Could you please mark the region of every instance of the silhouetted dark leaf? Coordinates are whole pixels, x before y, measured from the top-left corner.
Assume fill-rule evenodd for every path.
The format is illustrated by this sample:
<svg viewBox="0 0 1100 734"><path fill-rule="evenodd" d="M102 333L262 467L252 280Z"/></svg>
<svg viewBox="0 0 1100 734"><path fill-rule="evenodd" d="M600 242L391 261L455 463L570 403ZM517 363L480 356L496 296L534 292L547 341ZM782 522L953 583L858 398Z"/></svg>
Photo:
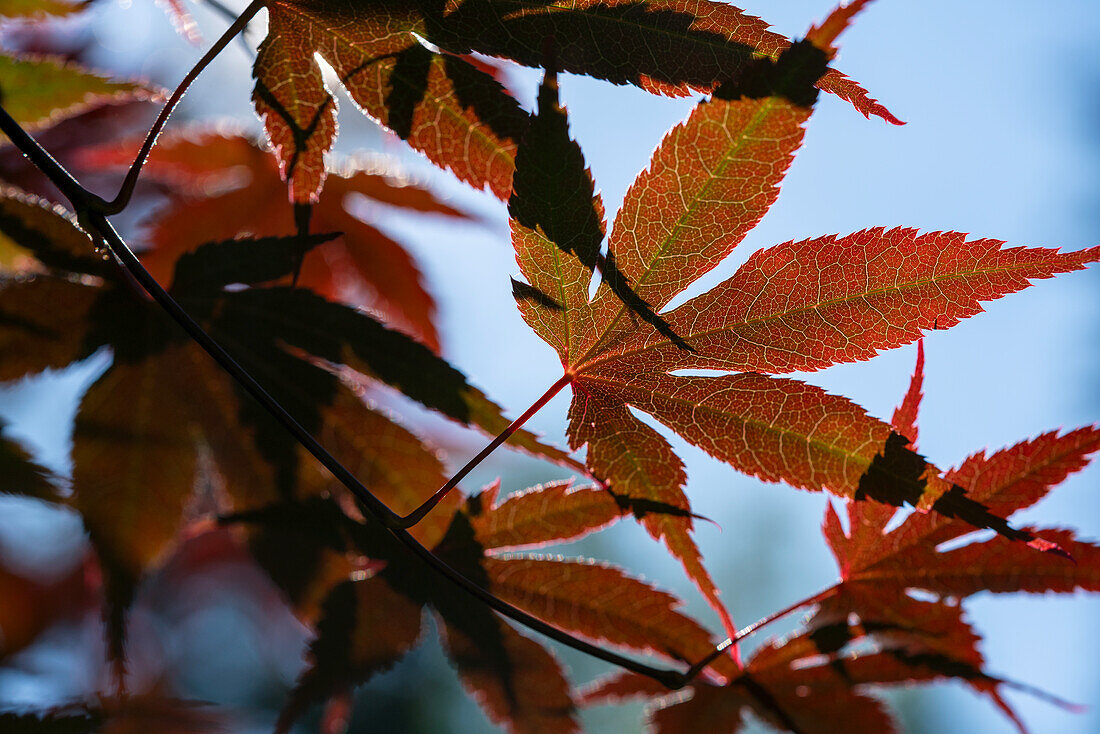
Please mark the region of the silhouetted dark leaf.
<svg viewBox="0 0 1100 734"><path fill-rule="evenodd" d="M32 461L29 455L22 445L16 441L0 436L0 494L9 494L55 501L60 498L55 478L50 471ZM4 423L0 420L0 433L4 427Z"/></svg>
<svg viewBox="0 0 1100 734"><path fill-rule="evenodd" d="M337 233L290 237L274 237L206 243L193 252L182 255L176 264L172 285L173 294L179 297L191 293L220 290L224 286L236 284L256 285L278 280L294 273L302 255L311 249L338 236Z"/></svg>

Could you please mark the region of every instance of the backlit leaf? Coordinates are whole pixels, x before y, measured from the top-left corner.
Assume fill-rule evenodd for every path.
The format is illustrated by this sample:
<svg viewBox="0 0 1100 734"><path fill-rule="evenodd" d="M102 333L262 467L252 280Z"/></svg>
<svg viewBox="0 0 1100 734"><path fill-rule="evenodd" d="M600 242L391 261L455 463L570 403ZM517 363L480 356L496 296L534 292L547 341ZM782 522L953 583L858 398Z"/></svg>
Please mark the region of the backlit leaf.
<svg viewBox="0 0 1100 734"><path fill-rule="evenodd" d="M223 336L234 341L250 333L265 333L320 359L342 364L394 387L409 397L464 425L475 425L490 433L500 432L507 424L498 408L478 390L467 383L464 375L419 342L398 331L389 329L365 312L328 301L306 290L280 287L242 291L225 300L227 307L221 313ZM520 430L510 442L532 453L556 461L565 460L565 454L561 450L543 445L529 432ZM283 380L290 388L299 389L262 360L250 365L261 374L267 373L271 380ZM198 314L215 306L209 298L190 300Z"/></svg>
<svg viewBox="0 0 1100 734"><path fill-rule="evenodd" d="M706 90L735 79L760 58L777 60L791 44L758 19L726 4L701 0L582 2L569 3L486 0L446 3L441 0L403 0L378 7L331 1L269 0L269 35L262 45L254 70L256 109L263 118L294 201L314 201L324 180L323 157L335 137L335 99L324 84L313 54L320 54L358 106L440 166L451 169L461 180L505 198L509 192L516 143L523 134L525 115L494 78L461 58L472 50L536 67L545 63L548 39L553 39L554 55L562 70L587 74L618 83L633 83L656 93L679 95L693 89ZM899 122L855 83L833 70L820 79L820 87L852 102L865 115L876 114L891 122ZM438 53L419 42L418 37L452 53Z"/></svg>
<svg viewBox="0 0 1100 734"><path fill-rule="evenodd" d="M671 698L669 704L652 711L649 718L654 731L660 734L684 734L701 731L725 734L741 731L745 723L745 713L751 713L780 731L797 731L803 734L841 734L852 731L881 732L888 734L897 730L891 717L880 701L853 691L848 680L827 665L794 669L774 646L764 646L754 655L742 676L723 687L701 681L693 685L691 696L686 702Z"/></svg>
<svg viewBox="0 0 1100 734"><path fill-rule="evenodd" d="M537 643L500 622L502 644L508 666L507 677L502 677L479 639L470 637L452 624L445 627L445 648L449 657L454 661L464 685L495 723L502 724L510 734L570 734L581 731L574 716L574 705L560 665L551 653Z"/></svg>
<svg viewBox="0 0 1100 734"><path fill-rule="evenodd" d="M922 682L957 677L988 697L1024 732L1024 727L999 690L1004 681L985 672L977 636L963 619L957 600L979 592L1098 590L1100 553L1095 545L1081 542L1069 531L1026 529L1070 554L1074 561L1053 553L1036 554L1020 544L995 536L950 549L941 548L943 543L961 540L973 530L968 523L943 512L914 513L896 528L886 532L895 510L861 501L848 504L848 531L844 531L835 510L829 506L823 530L840 566L841 582L827 592L802 632L788 639L780 649L796 669L822 659L849 684ZM954 484L944 498L963 497L989 513L1006 516L1041 499L1055 485L1085 466L1089 455L1100 448L1100 433L1091 427L1061 435L1053 432L990 455L978 453L944 476ZM919 351L917 368L904 401L895 415L914 427L922 377L923 351ZM869 656L859 654L869 638L879 652ZM913 588L931 594L929 600L911 598Z"/></svg>
<svg viewBox="0 0 1100 734"><path fill-rule="evenodd" d="M623 573L620 569L605 565L535 556L506 556L488 559L482 562L491 583L490 587L498 596L555 625L589 639L692 664L713 651L716 642L698 623L678 612L679 600ZM717 658L711 669L727 677L737 676L738 670L729 657Z"/></svg>
<svg viewBox="0 0 1100 734"><path fill-rule="evenodd" d="M542 645L521 635L484 606L474 602L454 585L426 572L421 562L395 543L376 523L369 522L354 532L360 550L382 565L382 570L369 579L336 587L326 602L318 638L311 645L311 668L303 675L280 724L288 727L306 705L360 682L395 662L417 640L421 605L429 606L437 612L445 649L463 681L490 718L512 732L577 732L573 700L559 663ZM484 557L465 515L456 515L447 533L433 551L468 578L489 589L491 581L486 565L495 562ZM402 622L390 628L396 615ZM392 630L382 633L381 625Z"/></svg>
<svg viewBox="0 0 1100 734"><path fill-rule="evenodd" d="M909 447L914 449L919 433L917 421L921 401L923 397L922 391L924 376L924 349L923 340L919 340L917 344L917 354L916 363L909 387L902 402L895 410L891 420L891 425L895 431L909 439Z"/></svg>
<svg viewBox="0 0 1100 734"><path fill-rule="evenodd" d="M736 79L759 56L776 59L789 47L789 40L769 30L765 22L728 4L706 0L467 0L461 3L419 2L426 10L425 36L434 43L460 53L470 49L492 56L503 56L529 66L543 65L546 39L554 39L554 55L561 70L594 76L618 84L631 83L658 94L683 95L691 89L709 91L720 83ZM864 115L875 114L895 124L899 121L856 84L837 72L830 72L819 82L820 87L852 102Z"/></svg>
<svg viewBox="0 0 1100 734"><path fill-rule="evenodd" d="M266 127L294 202L315 202L325 179L323 157L335 138L335 100L325 86L313 54L320 54L333 69L356 104L438 165L452 169L459 178L479 188L487 186L498 196L504 196L509 187L516 139L522 133L525 117L516 102L493 78L457 57L438 54L420 45L411 33L422 28L419 10L413 2L388 3L385 8L328 1L310 3L274 0L268 3L269 32L257 58L254 74L257 81L253 98Z"/></svg>
<svg viewBox="0 0 1100 734"><path fill-rule="evenodd" d="M919 233L915 230L874 228L843 237L826 237L780 245L754 253L734 277L667 314L672 329L696 351L689 354L652 332L623 343L600 360L608 370L704 368L778 373L822 368L832 364L868 359L881 351L914 341L926 330L947 328L982 311L980 303L1029 287L1031 280L1082 268L1100 257L1096 248L1066 254L1043 248L1006 248L997 240L967 240L963 233Z"/></svg>
<svg viewBox="0 0 1100 734"><path fill-rule="evenodd" d="M113 354L113 364L82 397L74 435L72 496L53 498L78 509L91 536L107 580L111 654L121 661L124 614L140 576L172 550L200 474L197 459L200 442L209 448L237 512L256 510L282 498L332 491L330 482L272 418L258 409L196 346L179 340L182 334L155 305L136 297L102 260L79 252L89 244L64 215L26 199L6 199L0 210L0 229L26 251L43 255L36 268L45 270L49 262L99 274L95 278L55 272L5 278L0 287L0 339L6 346L1 373L11 380L52 367L61 368L106 346ZM221 292L216 281L281 278L293 267L290 258L259 257L260 270L246 266L257 242L232 242L204 246L182 264L178 295L283 401L288 408L399 511L411 510L445 481L438 459L408 432L364 406L332 372L286 350L285 345L322 349L316 356L338 360L350 335L335 332L319 340L304 331L296 338L294 320L280 327L277 308L261 322L236 323L243 312L233 304L253 302L263 289ZM324 583L296 582L287 573L281 585L304 614L330 586L353 570L338 552L320 549L317 562L306 564L307 576L326 568ZM463 378L422 345L364 315L360 317L381 335L428 364L453 373L455 386L466 386ZM438 540L458 502L457 495L416 532L427 541ZM190 271L226 273L208 285ZM359 312L331 303L354 326ZM374 364L386 366L391 351L370 354ZM26 460L13 454L13 479ZM12 486L8 491L32 492L34 487ZM399 374L393 365L381 370L387 375ZM454 405L465 407L460 395ZM362 435L366 421L373 427Z"/></svg>
<svg viewBox="0 0 1100 734"><path fill-rule="evenodd" d="M75 219L60 207L11 187L0 187L0 250L27 255L51 268L78 273L98 274L110 267L103 263L94 262L96 256L90 238L75 226Z"/></svg>
<svg viewBox="0 0 1100 734"><path fill-rule="evenodd" d="M571 541L614 523L625 511L608 491L599 487L582 487L573 489L571 480L551 483L510 495L503 501L497 501L498 485L494 485L469 499L466 508L479 545L486 550L539 547L550 543Z"/></svg>
<svg viewBox="0 0 1100 734"><path fill-rule="evenodd" d="M607 256L644 309L635 308L604 276L590 301L588 296L603 211L589 193L565 201L538 217L537 188L526 185L528 164L536 182L542 166L521 151L511 209L517 259L527 282L516 289L520 310L533 329L558 351L574 392L568 434L572 449L588 446L587 466L619 496L683 508L684 519L646 518L651 533L666 540L717 608L717 595L690 540L690 506L683 494L684 472L667 441L632 416L627 406L647 413L715 457L764 480L899 506L920 506L1048 551L1056 548L1027 531L1019 531L951 485L898 434L846 399L805 384L760 374L822 368L833 363L863 359L920 337L922 329L946 327L980 311L979 303L1028 286L1029 280L1076 269L1100 257L1097 249L1062 255L1053 250L1008 248L993 240L968 241L958 233L920 235L913 229L870 229L845 238L826 237L756 252L732 279L666 313L656 314L691 283L718 265L768 210L797 146L816 96L813 83L823 72L835 38L864 2L836 10L806 41L788 46L776 60L760 59L739 78L723 85L664 140L627 195L609 239ZM681 369L717 369L742 373L708 378L673 374ZM584 246L554 232L566 220L586 237ZM540 102L539 118L563 113ZM561 161L567 147L558 135Z"/></svg>
<svg viewBox="0 0 1100 734"><path fill-rule="evenodd" d="M1100 579L1096 569L1096 546L1075 540L1069 532L1028 529L1042 538L1059 544L1077 563L1054 554L1033 555L1026 549L997 537L939 553L936 547L973 530L967 523L940 513L915 513L891 533L882 534L891 513L865 513L863 504L849 505L850 536L844 534L831 510L824 529L847 581L872 583L881 589L915 587L950 596L966 596L981 590L1002 591L1071 591L1078 587L1095 590ZM1005 516L1040 499L1049 489L1086 465L1088 456L1100 448L1100 431L1086 427L1060 436L1052 432L987 457L980 453L944 476L955 485L951 491L987 507L991 513ZM1021 575L1019 568L1028 568L1027 575Z"/></svg>

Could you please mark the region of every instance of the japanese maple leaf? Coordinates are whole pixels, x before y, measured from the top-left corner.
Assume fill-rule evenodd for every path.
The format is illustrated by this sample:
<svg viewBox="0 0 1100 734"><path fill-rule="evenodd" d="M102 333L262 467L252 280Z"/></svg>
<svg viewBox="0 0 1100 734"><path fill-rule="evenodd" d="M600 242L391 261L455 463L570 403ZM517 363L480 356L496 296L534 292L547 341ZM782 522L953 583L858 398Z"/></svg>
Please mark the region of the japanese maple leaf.
<svg viewBox="0 0 1100 734"><path fill-rule="evenodd" d="M145 221L149 249L142 253L142 262L161 283L169 283L176 260L202 243L242 237L287 236L296 233L295 210L286 201L285 189L272 156L244 135L198 130L162 136L147 163L143 175L167 184L168 202ZM351 208L363 199L409 211L461 218L469 216L435 197L430 191L403 179L393 163L363 159L335 167L324 193L311 208L310 229L316 232L341 232L341 236L314 249L304 258L297 283L325 296L375 310L390 324L413 335L438 351L438 334L433 321L435 302L423 285L420 270L402 245L352 213ZM81 164L90 168L129 165L136 143L82 151Z"/></svg>
<svg viewBox="0 0 1100 734"><path fill-rule="evenodd" d="M634 674L617 674L588 686L578 698L583 705L597 705L635 698L655 698L649 709L650 729L658 734L679 734L698 731L731 734L743 730L749 712L779 730L807 734L839 734L850 731L889 732L900 731L889 709L871 693L878 687L960 679L989 696L1024 731L1022 724L997 689L1008 682L982 672L983 661L975 646L979 638L963 620L960 607L920 602L903 595L888 605L898 614L913 612L922 625L920 632L904 628L880 629L868 621L868 635L873 631L876 645L823 651L821 641L828 638L829 628L817 628L790 638L765 643L750 659L742 672L724 684L705 679L693 682L687 695L669 696L660 684Z"/></svg>
<svg viewBox="0 0 1100 734"><path fill-rule="evenodd" d="M939 546L972 533L970 524L935 513L916 512L895 529L885 531L896 509L874 503L849 501L847 534L830 504L823 530L841 569L841 582L818 596L817 611L795 635L762 648L768 673L759 670L758 656L746 668L746 674L782 707L790 720L779 724L804 732L830 732L830 716L819 722L802 713L820 696L856 701L865 714L885 717L881 730L893 730L886 713L859 693L860 686L960 679L992 700L1023 731L1027 730L999 692L1006 681L988 673L977 645L980 639L965 620L958 600L981 591L1071 592L1079 588L1096 591L1100 586L1100 547L1076 540L1068 530L1032 530L1041 537L1052 537L1074 556L1075 563L1052 554L1037 554L1000 536L941 552ZM1087 464L1088 456L1100 449L1100 430L1085 427L1059 436L1052 432L990 455L976 454L946 475L956 488L1002 516L1040 500L1050 489ZM737 731L743 709L752 708L770 718L736 678L724 688L704 684L694 686L695 699L657 711L652 717L658 732L685 732L690 724L710 723L716 731ZM908 393L893 417L895 428L915 438L923 362L922 350ZM647 695L643 682L620 677L593 690L585 699L598 702L612 695ZM932 598L913 598L912 590L924 591ZM791 687L803 692L789 699Z"/></svg>
<svg viewBox="0 0 1100 734"><path fill-rule="evenodd" d="M157 100L161 94L158 90L137 82L111 80L60 57L36 54L0 55L0 88L4 89L4 109L27 130L42 129L96 107L133 101Z"/></svg>
<svg viewBox="0 0 1100 734"><path fill-rule="evenodd" d="M292 202L314 202L326 178L323 158L336 136L336 101L325 87L314 55L319 54L334 68L343 85L358 106L440 166L450 168L461 179L479 188L488 185L499 197L507 194L515 145L526 119L517 102L489 75L455 55L435 53L419 43L413 33L423 29L423 18L417 2L358 4L325 0L318 2L267 2L269 33L260 48L253 73L257 81L253 99L274 148L283 175L289 185Z"/></svg>
<svg viewBox="0 0 1100 734"><path fill-rule="evenodd" d="M617 494L688 508L683 466L666 440L630 412L643 411L710 454L761 480L850 497L867 497L896 506L907 503L936 509L1047 550L1053 546L1009 525L953 487L884 422L872 418L851 401L804 383L767 374L821 369L832 364L864 359L917 338L923 329L946 328L980 311L979 302L1025 288L1030 280L1080 268L1100 257L1098 248L1066 254L1044 249L1006 248L994 240L967 240L964 234L878 228L780 245L754 253L734 276L672 310L661 310L691 283L723 260L767 211L802 136L815 96L812 82L822 71L836 26L833 18L774 62L764 62L696 107L690 117L667 135L628 192L602 255L603 211L577 144L570 140L553 83L543 82L537 115L517 157L514 193L510 201L513 241L524 279L514 290L524 319L559 355L573 390L567 437L575 450L587 445L587 466ZM691 516L642 518L652 535L663 537L716 607L718 598L689 536ZM717 377L678 374L695 368L731 372ZM590 284L597 268L604 276L590 300Z"/></svg>
<svg viewBox="0 0 1100 734"><path fill-rule="evenodd" d="M139 577L172 550L200 474L199 441L207 446L237 511L265 505L278 499L330 494L334 483L273 418L241 390L153 303L136 296L117 268L93 253L90 241L63 212L8 190L0 200L0 231L37 257L38 272L0 274L0 381L14 380L48 369L61 369L104 348L112 350L112 365L86 390L77 412L73 437L72 494L53 498L79 511L106 574L112 656L121 661L123 617ZM306 429L321 437L338 460L362 474L369 490L399 513L414 509L444 482L439 461L409 433L369 407L340 379L332 365L347 364L460 422L497 428L506 419L458 372L414 339L385 327L369 315L301 289L258 286L289 274L298 253L329 236L211 243L179 259L172 282L173 296L248 368ZM38 483L3 487L40 496ZM537 441L528 433L520 442L539 452ZM309 588L298 595L308 603Z"/></svg>
<svg viewBox="0 0 1100 734"><path fill-rule="evenodd" d="M421 607L429 607L439 615L445 648L463 680L492 719L514 732L576 732L570 689L557 662L541 645L521 635L481 605L472 605L451 587L424 575L418 562L367 525L350 531L356 548L383 566L375 575L336 587L326 600L316 639L310 645L310 666L302 675L280 722L282 731L311 703L321 701L394 665L420 638ZM714 641L703 628L677 610L680 601L612 567L587 560L516 554L508 551L575 539L615 522L624 512L607 490L595 486L572 488L566 481L529 489L498 502L496 485L468 500L462 509L452 508L449 530L438 538L433 553L501 598L555 626L589 640L692 664L714 650ZM720 681L736 675L739 669L729 657L718 658L708 677ZM337 537L339 528L318 526L318 537ZM329 510L329 516L346 525L350 520ZM300 508L290 513L299 519L305 514ZM319 517L326 512L314 506Z"/></svg>
<svg viewBox="0 0 1100 734"><path fill-rule="evenodd" d="M576 2L493 0L402 0L379 5L331 0L268 0L269 34L260 49L253 72L257 82L253 99L273 145L294 202L314 201L325 179L323 157L336 138L336 100L325 87L314 55L320 55L336 72L344 88L360 108L440 166L452 170L461 180L505 198L509 192L517 140L523 135L525 114L495 80L461 58L471 50L535 66L543 64L546 41L553 38L561 69L622 83L632 83L661 94L683 94L694 88L708 90L733 77L757 57L776 58L790 43L760 20L726 4L704 0L611 0ZM832 70L820 80L820 86L853 102L860 111L898 122L857 85Z"/></svg>
<svg viewBox="0 0 1100 734"><path fill-rule="evenodd" d="M890 714L879 700L855 689L862 669L854 670L855 679L846 679L827 665L792 668L790 652L786 647L773 643L761 647L750 659L741 674L724 685L703 681L694 682L688 694L665 697L660 685L634 674L618 674L589 686L579 698L584 705L596 705L643 697L659 697L648 709L649 729L657 734L687 734L691 732L707 732L711 734L732 734L742 730L747 722L745 716L749 712L776 729L804 734L844 734L852 731L891 734L897 730ZM870 665L882 662L876 654L868 657Z"/></svg>
<svg viewBox="0 0 1100 734"><path fill-rule="evenodd" d="M886 531L896 509L872 503L848 502L848 529L846 533L832 504L828 507L823 530L841 570L840 592L865 598L866 603L849 605L853 611L902 596L908 589L919 589L938 596L960 599L981 591L1071 592L1079 588L1094 591L1100 589L1100 550L1092 544L1076 540L1068 530L1032 529L1040 537L1053 538L1073 557L1073 562L1052 554L1036 554L999 536L940 551L943 545L968 535L974 530L967 522L936 512L915 512L896 528ZM1056 430L987 455L985 451L971 455L958 467L944 474L952 486L949 493L963 493L996 515L1006 517L1041 500L1055 486L1087 465L1090 455L1100 450L1100 429L1090 426L1059 434ZM916 421L924 359L922 348L908 393L894 416L895 427L916 439Z"/></svg>
<svg viewBox="0 0 1100 734"><path fill-rule="evenodd" d="M973 530L967 523L935 513L914 513L899 526L886 532L895 510L879 505L854 502L848 504L848 532L844 531L833 507L829 505L823 530L841 570L841 581L807 624L808 654L834 655L863 636L870 636L880 648L895 656L896 675L904 677L904 668L915 667L914 680L924 676L959 677L992 699L1024 731L1023 725L997 692L1001 680L987 674L973 634L963 620L957 601L979 592L1072 592L1077 589L1100 590L1100 547L1076 539L1070 531L1030 528L1032 534L1055 541L1073 557L1073 562L1050 554L1035 554L998 536L941 551L942 545L965 537ZM954 485L950 492L963 492L998 515L1007 516L1038 501L1069 475L1085 467L1091 454L1100 449L1100 429L1086 427L1059 435L1054 431L988 455L978 452L944 476ZM894 417L895 427L915 439L924 351L920 352L910 389ZM934 601L912 599L909 595L914 588L932 595Z"/></svg>

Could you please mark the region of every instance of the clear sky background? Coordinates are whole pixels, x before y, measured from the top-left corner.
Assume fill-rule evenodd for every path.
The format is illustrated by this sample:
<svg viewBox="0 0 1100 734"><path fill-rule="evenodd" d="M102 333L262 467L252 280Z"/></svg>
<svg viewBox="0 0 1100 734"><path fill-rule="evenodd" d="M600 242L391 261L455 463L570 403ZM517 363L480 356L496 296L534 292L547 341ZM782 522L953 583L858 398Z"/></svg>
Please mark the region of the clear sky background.
<svg viewBox="0 0 1100 734"><path fill-rule="evenodd" d="M776 205L725 264L691 290L698 293L732 273L751 251L783 241L885 224L958 230L1022 245L1059 246L1070 250L1100 243L1098 124L1100 120L1100 6L1089 0L1037 4L1020 0L878 0L844 36L836 67L854 77L908 124L900 128L864 118L845 103L824 94ZM920 447L939 466L951 466L981 448L997 449L1051 429L1089 424L1100 418L1099 384L1100 270L1062 276L988 306L987 313L929 337ZM387 218L380 221L409 240L439 300L446 355L516 415L561 374L556 355L522 323L511 299L508 276L516 272L502 204L455 184L412 156L405 163L432 181L435 189L484 214L485 226L422 226ZM672 441L688 466L694 509L722 526L699 525L697 537L736 620L743 625L833 583L837 573L818 531L826 498L745 478L676 438ZM1091 706L1086 714L1070 714L1017 693L1009 695L1035 733L1083 734L1100 730L1099 597L980 595L968 603L992 671ZM687 115L694 101L667 99L566 75L561 94L610 214L666 130ZM95 39L107 49L101 66L144 74L169 87L199 50L174 37L159 10L140 0L128 8L108 4L100 9ZM1013 728L989 704L951 683L893 697L917 732L1012 732ZM906 388L916 350L906 346L865 363L837 367L802 377L852 399L886 419ZM689 599L689 609L714 630L720 628L668 555L629 522L577 550L622 564ZM411 661L369 686L362 708L430 681L456 707L450 731L493 730L440 665L436 643L429 643ZM257 130L249 105L250 57L235 46L197 84L183 115L227 115ZM1100 538L1100 470L1078 474L1020 521L1075 527L1087 538ZM0 414L22 419L16 428L60 462L66 449L54 424L26 392L0 394ZM795 37L832 8L830 0L751 1L742 5ZM505 457L485 467L465 487L502 475L506 492L562 475L523 458ZM380 134L343 98L339 151L370 145L398 153L402 148ZM628 731L637 726L638 706L624 711L597 710L587 715L591 731ZM531 425L561 443L568 397L560 395ZM455 435L443 444L456 466L477 448L477 439ZM589 679L607 668L567 653L579 681ZM538 76L523 71L515 76L526 104L532 100ZM35 528L0 521L0 537L12 543ZM69 398L52 383L34 391L60 409ZM203 11L199 16L208 40L219 33L225 22Z"/></svg>

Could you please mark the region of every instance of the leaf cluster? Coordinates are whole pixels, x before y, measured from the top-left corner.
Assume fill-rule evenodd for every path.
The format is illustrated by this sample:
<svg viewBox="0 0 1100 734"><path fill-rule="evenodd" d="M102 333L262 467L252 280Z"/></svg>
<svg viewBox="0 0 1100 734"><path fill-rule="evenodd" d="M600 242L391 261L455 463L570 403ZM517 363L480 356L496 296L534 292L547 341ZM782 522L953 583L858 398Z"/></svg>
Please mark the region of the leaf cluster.
<svg viewBox="0 0 1100 734"><path fill-rule="evenodd" d="M325 704L334 732L351 688L394 666L425 637L429 616L459 677L490 719L514 733L575 732L581 706L645 697L653 731L739 731L751 715L785 732L895 731L894 719L874 689L957 678L994 702L1022 729L1002 690L1025 687L988 671L961 602L978 593L1100 590L1100 550L1068 530L1016 526L1012 514L1037 502L1100 449L1096 427L1044 434L942 471L917 449L924 344L909 390L891 420L879 420L851 400L789 376L874 357L980 313L981 304L1100 260L1100 247L1066 253L945 232L879 226L763 248L711 290L685 300L681 294L726 259L772 207L821 92L837 95L866 116L900 122L832 64L838 38L868 0L844 4L794 42L737 8L708 0L399 0L256 0L207 55L211 59L263 9L269 27L255 57L253 102L268 140L221 128L159 129L207 58L175 90L148 136L77 145L76 168L128 173L117 198L108 202L83 187L27 134L66 121L78 125L99 106L160 98L147 84L113 81L48 56L0 55L0 122L9 138L68 199L69 210L10 181L0 191L0 383L13 383L102 354L106 367L82 395L73 427L71 475L55 477L15 440L0 438L0 491L77 512L92 549L79 577L42 583L0 568L0 655L11 657L62 616L101 609L113 686L96 700L44 712L0 714L0 724L28 731L208 731L218 718L128 668L128 618L144 580L172 565L194 537L224 537L247 552L312 636L305 666L281 708L274 730L287 731L314 705ZM511 284L522 319L559 354L563 376L515 421L443 356L435 301L406 245L365 213L385 210L476 227L476 219L383 159L334 160L337 100L323 78L322 59L359 109L442 169L506 203L519 274ZM747 476L830 495L822 532L838 564L838 582L747 629L737 628L696 543L684 463L653 421ZM610 222L559 98L558 74L578 73L666 96L701 95L689 116L666 134ZM723 623L717 635L683 612L680 599L609 563L533 553L633 519L665 546ZM498 484L465 493L457 485L492 451L505 444L578 474L501 498ZM494 438L461 471L450 473L412 405ZM578 691L552 650L514 621L622 668ZM566 386L572 394L563 451L522 428L524 422ZM55 0L0 3L0 16L44 24L81 8ZM790 636L767 641L743 661L737 644L765 624L805 608L810 614ZM529 113L502 82L508 64L544 69L535 108ZM126 237L142 244L140 263L107 219L133 203L146 214ZM172 4L180 28L192 28L184 7Z"/></svg>

